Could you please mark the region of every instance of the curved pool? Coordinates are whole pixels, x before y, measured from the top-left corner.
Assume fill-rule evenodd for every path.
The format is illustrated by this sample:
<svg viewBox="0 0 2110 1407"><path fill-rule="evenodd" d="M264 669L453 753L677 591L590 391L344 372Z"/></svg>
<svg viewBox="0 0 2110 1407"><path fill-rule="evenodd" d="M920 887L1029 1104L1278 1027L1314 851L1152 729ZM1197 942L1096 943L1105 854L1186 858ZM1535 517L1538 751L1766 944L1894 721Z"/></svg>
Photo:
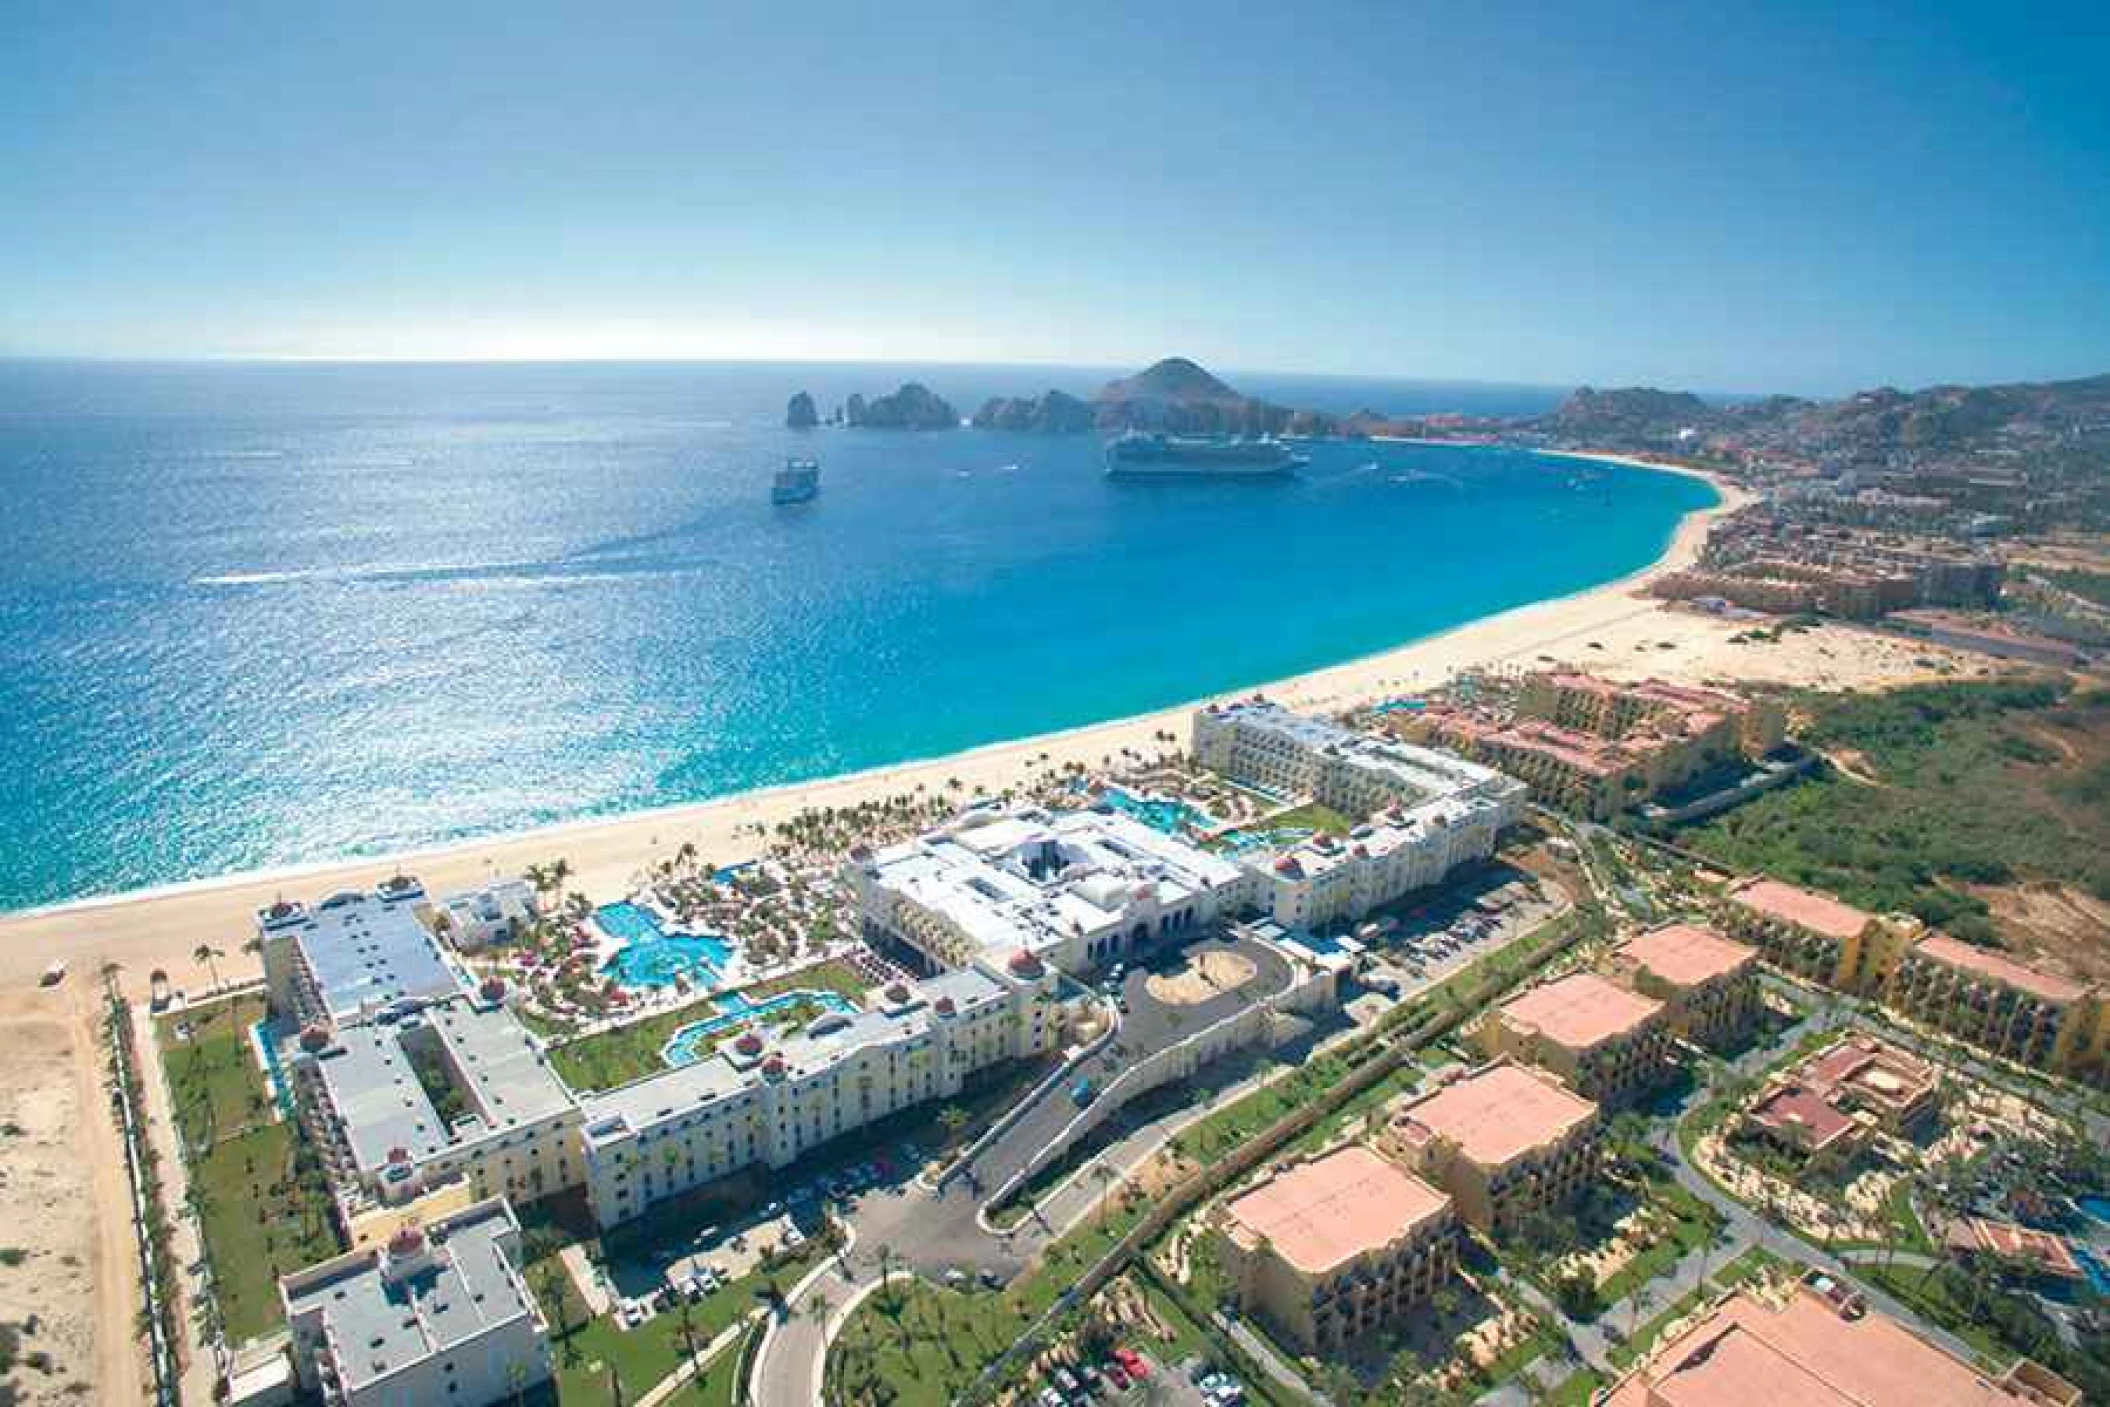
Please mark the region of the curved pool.
<svg viewBox="0 0 2110 1407"><path fill-rule="evenodd" d="M835 992L810 989L796 989L774 995L758 1002L736 993L717 999L714 1003L720 1014L682 1027L673 1033L661 1052L663 1063L672 1068L693 1063L715 1049L713 1038L734 1027L765 1018L772 1013L800 1002L814 1003L829 1012L848 1013L857 1010L855 1003Z"/></svg>

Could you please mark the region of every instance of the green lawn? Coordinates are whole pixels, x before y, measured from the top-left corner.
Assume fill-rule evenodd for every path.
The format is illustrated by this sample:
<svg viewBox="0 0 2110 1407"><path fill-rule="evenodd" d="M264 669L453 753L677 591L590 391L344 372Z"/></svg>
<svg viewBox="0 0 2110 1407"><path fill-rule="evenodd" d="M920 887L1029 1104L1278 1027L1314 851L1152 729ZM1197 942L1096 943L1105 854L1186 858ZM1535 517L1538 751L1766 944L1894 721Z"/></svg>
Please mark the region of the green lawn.
<svg viewBox="0 0 2110 1407"><path fill-rule="evenodd" d="M683 1313L678 1309L661 1313L636 1329L624 1331L611 1316L589 1320L567 1276L552 1258L531 1264L525 1274L549 1321L560 1402L607 1403L611 1374L619 1382L625 1400L633 1402L681 1364L684 1352ZM756 1270L687 1308L687 1339L699 1349L748 1312L764 1304L756 1292L773 1283L784 1293L812 1266L820 1252L810 1245L769 1271ZM737 1349L727 1349L726 1359L737 1358Z"/></svg>
<svg viewBox="0 0 2110 1407"><path fill-rule="evenodd" d="M570 1088L576 1091L606 1090L665 1070L662 1049L680 1028L719 1014L712 998L707 997L677 1009L554 1047L549 1052L551 1066ZM780 1029L807 1023L824 1012L817 1003L801 1000L761 1018L770 1027ZM727 1026L708 1041L706 1049L737 1036L750 1022Z"/></svg>
<svg viewBox="0 0 2110 1407"><path fill-rule="evenodd" d="M221 1001L160 1018L156 1024L156 1040L174 1104L178 1127L187 1146L202 1147L270 1120L270 1091L253 1053L249 1030L266 1015L265 999L259 994Z"/></svg>
<svg viewBox="0 0 2110 1407"><path fill-rule="evenodd" d="M1264 828L1269 830L1299 828L1334 835L1347 835L1357 823L1351 818L1337 810L1317 802L1311 802L1269 818L1264 823Z"/></svg>
<svg viewBox="0 0 2110 1407"><path fill-rule="evenodd" d="M786 991L804 989L832 992L853 1000L858 1000L870 985L844 961L831 959L818 965L743 989L743 993L751 1000L759 1001Z"/></svg>
<svg viewBox="0 0 2110 1407"><path fill-rule="evenodd" d="M229 1340L237 1344L276 1328L282 1317L276 1278L330 1257L339 1251L328 1194L318 1185L300 1186L294 1171L294 1135L289 1125L273 1122L221 1140L190 1164L192 1184L201 1201L201 1230L213 1270L215 1294Z"/></svg>
<svg viewBox="0 0 2110 1407"><path fill-rule="evenodd" d="M159 1018L155 1032L186 1157L204 1245L213 1271L216 1301L229 1340L237 1344L275 1328L282 1318L276 1277L323 1260L339 1251L329 1195L314 1172L304 1187L295 1167L296 1128L273 1119L272 1095L251 1046L250 1028L266 1014L262 995L246 995Z"/></svg>
<svg viewBox="0 0 2110 1407"><path fill-rule="evenodd" d="M1600 1296L1607 1304L1618 1302L1642 1285L1665 1273L1687 1254L1701 1247L1717 1234L1722 1221L1712 1208L1673 1182L1665 1181L1653 1184L1651 1200L1659 1212L1667 1214L1671 1219L1657 1239L1630 1259L1600 1287Z"/></svg>

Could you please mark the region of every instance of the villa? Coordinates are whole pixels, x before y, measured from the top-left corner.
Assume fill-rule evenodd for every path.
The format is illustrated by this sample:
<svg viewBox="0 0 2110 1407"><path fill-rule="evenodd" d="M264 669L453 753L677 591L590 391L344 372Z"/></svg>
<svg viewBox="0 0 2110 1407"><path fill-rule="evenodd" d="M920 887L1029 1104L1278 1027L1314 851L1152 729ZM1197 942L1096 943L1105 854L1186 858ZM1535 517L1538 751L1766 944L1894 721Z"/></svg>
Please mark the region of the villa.
<svg viewBox="0 0 2110 1407"><path fill-rule="evenodd" d="M1456 1270L1457 1224L1451 1198L1366 1148L1353 1144L1272 1175L1228 1203L1221 1211L1222 1259L1241 1308L1265 1319L1302 1350L1317 1353L1349 1343L1427 1301Z"/></svg>
<svg viewBox="0 0 2110 1407"><path fill-rule="evenodd" d="M1564 1087L1552 1074L1500 1059L1395 1105L1378 1140L1379 1150L1450 1194L1463 1221L1496 1235L1506 1235L1535 1215L1561 1210L1596 1176L1602 1146L1598 1106Z"/></svg>
<svg viewBox="0 0 2110 1407"><path fill-rule="evenodd" d="M1603 1407L1744 1407L1764 1403L1792 1403L1805 1407L2068 1407L2081 1401L2077 1389L2025 1358L1997 1378L1933 1345L1815 1271L1810 1283L1798 1282L1782 1296L1766 1297L1748 1289L1725 1297L1707 1315L1666 1342L1596 1400Z"/></svg>
<svg viewBox="0 0 2110 1407"><path fill-rule="evenodd" d="M1489 1057L1508 1056L1541 1066L1559 1076L1579 1094L1603 1106L1621 1104L1660 1080L1668 1069L1670 1027L1663 1002L1629 991L1593 972L1576 972L1535 986L1499 1006L1477 1027L1478 1042Z"/></svg>
<svg viewBox="0 0 2110 1407"><path fill-rule="evenodd" d="M1726 938L1709 926L1672 922L1620 943L1611 956L1613 966L1638 993L1664 1002L1666 1021L1675 1035L1714 1049L1733 1044L1750 1030L1760 1007L1757 950Z"/></svg>
<svg viewBox="0 0 2110 1407"><path fill-rule="evenodd" d="M1030 807L1008 812L978 807L926 835L878 850L854 849L843 871L857 898L865 933L879 943L909 950L926 967L937 971L980 962L1002 964L1020 950L1069 973L1110 965L1160 941L1190 935L1253 906L1257 883L1243 868L1112 809L1053 814Z"/></svg>
<svg viewBox="0 0 2110 1407"><path fill-rule="evenodd" d="M494 880L479 889L454 894L441 899L432 911L433 928L460 952L473 953L515 938L538 918L539 906L535 890L519 877Z"/></svg>
<svg viewBox="0 0 2110 1407"><path fill-rule="evenodd" d="M1934 1116L1938 1100L1938 1080L1933 1066L1903 1051L1869 1037L1855 1036L1842 1040L1774 1079L1755 1099L1743 1117L1744 1128L1801 1157L1835 1165L1852 1157L1877 1133L1906 1135Z"/></svg>
<svg viewBox="0 0 2110 1407"><path fill-rule="evenodd" d="M407 1224L381 1248L350 1252L283 1278L280 1282L297 1382L307 1395L344 1407L386 1407L407 1403L445 1403L476 1407L514 1401L552 1377L547 1328L521 1274L520 1226L506 1201L493 1197L423 1227Z"/></svg>

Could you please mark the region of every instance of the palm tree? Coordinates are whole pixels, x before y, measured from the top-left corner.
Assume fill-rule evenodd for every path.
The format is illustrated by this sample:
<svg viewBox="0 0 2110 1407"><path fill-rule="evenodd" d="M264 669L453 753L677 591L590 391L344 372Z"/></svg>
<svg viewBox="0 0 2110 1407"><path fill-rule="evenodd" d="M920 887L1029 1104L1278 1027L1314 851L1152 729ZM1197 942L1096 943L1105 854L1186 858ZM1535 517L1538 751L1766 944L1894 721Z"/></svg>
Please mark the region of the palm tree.
<svg viewBox="0 0 2110 1407"><path fill-rule="evenodd" d="M215 960L224 955L222 951L206 943L201 943L194 950L192 954L194 961L207 966L212 978L213 989L216 993L221 986Z"/></svg>
<svg viewBox="0 0 2110 1407"><path fill-rule="evenodd" d="M1121 1180L1121 1174L1107 1164L1100 1162L1093 1165L1091 1172L1092 1179L1099 1183L1101 1188L1098 1224L1103 1229L1106 1222L1111 1191Z"/></svg>

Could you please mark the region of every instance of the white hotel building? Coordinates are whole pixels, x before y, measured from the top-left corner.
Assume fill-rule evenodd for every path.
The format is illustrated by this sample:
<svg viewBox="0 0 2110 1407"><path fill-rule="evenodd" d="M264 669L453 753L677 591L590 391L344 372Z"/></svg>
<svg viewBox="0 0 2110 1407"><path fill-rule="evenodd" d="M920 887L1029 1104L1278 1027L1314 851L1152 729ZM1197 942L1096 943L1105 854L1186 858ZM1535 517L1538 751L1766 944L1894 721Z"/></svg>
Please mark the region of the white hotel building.
<svg viewBox="0 0 2110 1407"><path fill-rule="evenodd" d="M1257 857L1253 863L1264 868L1262 903L1285 926L1311 928L1358 917L1415 889L1440 882L1452 869L1492 854L1501 829L1517 820L1526 799L1526 784L1491 768L1438 751L1367 736L1327 721L1294 713L1263 699L1200 708L1193 716L1193 751L1200 764L1233 780L1290 798L1311 799L1361 821L1348 837L1315 836L1277 857Z"/></svg>
<svg viewBox="0 0 2110 1407"><path fill-rule="evenodd" d="M938 830L877 851L855 850L845 868L869 933L907 944L937 969L1004 961L1021 950L1072 974L1103 966L1159 940L1195 932L1254 906L1260 882L1242 866L1171 837L1124 814L1105 811L1050 813L1032 809L1007 812L984 808L969 811Z"/></svg>
<svg viewBox="0 0 2110 1407"><path fill-rule="evenodd" d="M916 983L897 983L871 995L871 1008L855 1014L830 1013L780 1041L750 1030L695 1062L584 1099L581 1131L587 1192L597 1219L604 1226L628 1220L657 1202L754 1164L779 1168L826 1141L916 1104L951 1097L974 1072L1007 1060L1035 1055L1053 1046L1059 1031L1054 972L1030 954L1014 953L1009 962L964 968Z"/></svg>

